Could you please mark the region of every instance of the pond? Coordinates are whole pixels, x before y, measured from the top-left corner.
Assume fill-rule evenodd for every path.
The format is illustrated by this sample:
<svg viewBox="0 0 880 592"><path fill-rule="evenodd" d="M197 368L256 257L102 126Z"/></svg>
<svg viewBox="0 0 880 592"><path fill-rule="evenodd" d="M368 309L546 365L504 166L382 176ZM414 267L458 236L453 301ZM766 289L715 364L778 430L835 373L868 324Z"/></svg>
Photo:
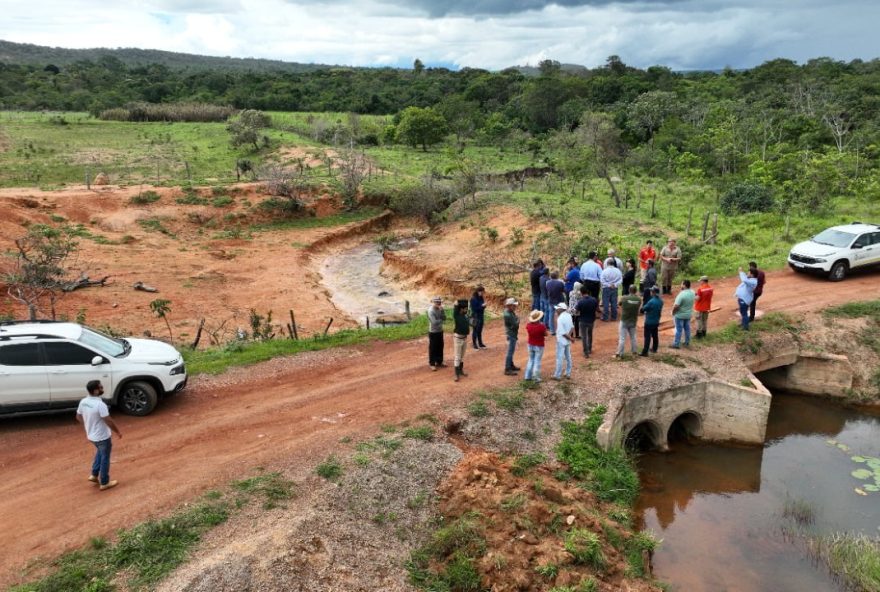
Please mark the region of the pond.
<svg viewBox="0 0 880 592"><path fill-rule="evenodd" d="M752 447L672 443L670 453L647 452L641 455L638 462L643 491L636 507L638 526L652 531L662 542L654 556L655 577L672 584L675 590L691 592L713 591L784 592L845 590L805 549L802 537L792 534L792 514L806 510L815 519L808 529L818 534L848 532L880 536L880 492L872 492L874 479L860 480L851 474L860 469L870 469L864 457L880 457L880 419L815 398L774 393L764 447Z"/></svg>
<svg viewBox="0 0 880 592"><path fill-rule="evenodd" d="M382 273L383 255L375 243L370 242L347 248L326 257L319 266L323 284L328 290L334 305L360 324L365 326L367 316L372 324L376 324L377 317L383 315L402 315L405 311L405 303L409 300L413 314L423 312L429 307L431 295L415 289L406 289L392 277Z"/></svg>

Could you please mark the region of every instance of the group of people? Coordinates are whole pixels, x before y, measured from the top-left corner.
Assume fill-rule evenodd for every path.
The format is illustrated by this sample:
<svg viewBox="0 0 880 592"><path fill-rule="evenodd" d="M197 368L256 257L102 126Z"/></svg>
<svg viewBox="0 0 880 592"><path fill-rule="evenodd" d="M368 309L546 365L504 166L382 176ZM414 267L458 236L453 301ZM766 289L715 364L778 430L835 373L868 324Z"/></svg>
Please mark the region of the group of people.
<svg viewBox="0 0 880 592"><path fill-rule="evenodd" d="M579 339L585 359L593 354L593 332L596 321L619 322L618 344L615 356L624 356L627 339L632 353L645 357L659 349L659 327L664 306L663 295L672 295L673 286L682 258L682 251L673 238L658 253L649 239L640 251L638 263L632 257L623 262L611 248L604 260L592 251L581 264L572 256L562 270L550 270L541 259L534 260L530 277L532 301L526 329L528 357L524 376L526 380L541 381L541 367L547 336L552 336L556 343L556 362L553 378L559 380L572 377L572 345ZM689 279L682 279L671 310L675 331L671 348L689 347L691 340L691 321L696 318L695 338L707 336L714 289L705 274L694 289ZM471 298L458 300L453 308L454 331L453 336L455 381L464 376L464 358L469 334L473 349L486 349L483 334L486 304L484 286L477 286ZM747 330L755 317L756 305L766 281L765 275L753 260L746 271L739 269L740 283L735 292L743 329ZM429 363L433 371L443 367L443 324L446 318L441 299L436 297L428 311L429 327ZM517 375L520 370L513 362L519 335L518 300L509 297L505 302L503 315L507 347L504 371L506 375ZM644 316L642 348L638 349L637 322L640 315Z"/></svg>

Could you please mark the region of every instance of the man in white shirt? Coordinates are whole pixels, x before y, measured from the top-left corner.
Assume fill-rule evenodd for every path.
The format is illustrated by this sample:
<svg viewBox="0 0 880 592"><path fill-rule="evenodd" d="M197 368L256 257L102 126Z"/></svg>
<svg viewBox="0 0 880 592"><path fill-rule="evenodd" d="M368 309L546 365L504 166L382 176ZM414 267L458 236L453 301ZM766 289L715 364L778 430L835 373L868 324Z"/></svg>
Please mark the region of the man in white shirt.
<svg viewBox="0 0 880 592"><path fill-rule="evenodd" d="M573 320L567 306L563 303L558 303L554 309L557 315L556 324L556 363L554 375L554 380L560 380L563 372L563 360L566 364L565 373L565 379L570 379L572 370L571 345L574 339L574 327Z"/></svg>
<svg viewBox="0 0 880 592"><path fill-rule="evenodd" d="M104 391L102 384L97 379L87 382L88 397L81 400L77 409L76 420L84 425L87 437L97 448L88 481L98 483L101 491L117 486L118 481L109 479L110 456L112 447L111 436L111 430L121 439L122 435L114 421L109 416L109 409L101 397Z"/></svg>
<svg viewBox="0 0 880 592"><path fill-rule="evenodd" d="M622 280L622 273L616 266L616 262L610 259L607 266L602 272L601 277L602 299L602 321L608 321L610 316L610 320L617 321L618 294L618 290Z"/></svg>

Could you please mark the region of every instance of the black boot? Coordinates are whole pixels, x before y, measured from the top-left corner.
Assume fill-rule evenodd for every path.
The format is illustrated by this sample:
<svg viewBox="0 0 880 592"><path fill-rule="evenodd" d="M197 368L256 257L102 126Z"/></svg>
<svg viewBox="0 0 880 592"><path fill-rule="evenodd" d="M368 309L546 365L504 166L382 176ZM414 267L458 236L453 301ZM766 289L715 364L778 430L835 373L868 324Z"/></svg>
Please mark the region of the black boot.
<svg viewBox="0 0 880 592"><path fill-rule="evenodd" d="M454 381L457 382L460 380L461 373L462 374L459 366L454 366L455 373Z"/></svg>
<svg viewBox="0 0 880 592"><path fill-rule="evenodd" d="M463 367L463 361L459 366L459 375L463 377L465 377L468 375L464 372Z"/></svg>

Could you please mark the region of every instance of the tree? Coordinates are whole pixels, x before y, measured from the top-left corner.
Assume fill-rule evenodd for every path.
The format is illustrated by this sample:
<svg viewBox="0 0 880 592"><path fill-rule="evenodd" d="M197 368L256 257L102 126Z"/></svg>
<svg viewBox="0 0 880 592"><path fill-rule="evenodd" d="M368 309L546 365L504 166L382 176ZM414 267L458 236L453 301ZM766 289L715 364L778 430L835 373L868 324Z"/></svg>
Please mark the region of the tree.
<svg viewBox="0 0 880 592"><path fill-rule="evenodd" d="M616 207L620 207L620 197L612 178L613 169L623 162L624 150L624 144L620 136L620 132L609 115L604 113L586 112L581 119L581 123L575 133L579 143L589 149L592 168L596 175L608 183Z"/></svg>
<svg viewBox="0 0 880 592"><path fill-rule="evenodd" d="M270 116L260 111L248 109L241 111L237 119L231 122L227 126L227 130L231 135L230 141L233 147L238 147L245 144L252 144L255 151L259 149L260 130L271 125L271 120Z"/></svg>
<svg viewBox="0 0 880 592"><path fill-rule="evenodd" d="M459 149L463 149L464 145L464 139L472 136L479 124L480 115L478 105L474 102L467 101L460 95L452 95L444 100L438 105L438 109L447 122L450 129L455 135Z"/></svg>
<svg viewBox="0 0 880 592"><path fill-rule="evenodd" d="M15 260L12 271L4 276L9 296L27 306L30 320L36 320L37 309L42 301L48 298L51 308L51 317L55 319L55 302L59 293L67 282L66 278L69 272L69 257L76 251L78 243L70 227L55 228L43 225L34 225L29 228L27 234L15 240L17 252L13 256Z"/></svg>
<svg viewBox="0 0 880 592"><path fill-rule="evenodd" d="M361 185L366 175L367 163L364 154L351 147L340 151L338 161L341 173L343 203L348 210L354 210L357 206L357 199Z"/></svg>
<svg viewBox="0 0 880 592"><path fill-rule="evenodd" d="M149 306L154 315L164 320L169 332L170 341L173 342L172 330L167 316L170 311L170 301L165 299L157 299L150 302Z"/></svg>
<svg viewBox="0 0 880 592"><path fill-rule="evenodd" d="M416 58L413 63L413 70L416 75L417 75L421 74L424 70L424 65L422 61L418 58Z"/></svg>
<svg viewBox="0 0 880 592"><path fill-rule="evenodd" d="M445 136L447 132L446 120L434 108L407 107L400 115L400 121L397 127L397 137L402 141L413 147L421 145L423 151L427 151L427 147L440 142Z"/></svg>
<svg viewBox="0 0 880 592"><path fill-rule="evenodd" d="M674 93L662 91L650 91L640 95L630 105L627 111L627 127L641 138L647 140L652 148L654 135L660 128L666 119L677 111L677 98Z"/></svg>

